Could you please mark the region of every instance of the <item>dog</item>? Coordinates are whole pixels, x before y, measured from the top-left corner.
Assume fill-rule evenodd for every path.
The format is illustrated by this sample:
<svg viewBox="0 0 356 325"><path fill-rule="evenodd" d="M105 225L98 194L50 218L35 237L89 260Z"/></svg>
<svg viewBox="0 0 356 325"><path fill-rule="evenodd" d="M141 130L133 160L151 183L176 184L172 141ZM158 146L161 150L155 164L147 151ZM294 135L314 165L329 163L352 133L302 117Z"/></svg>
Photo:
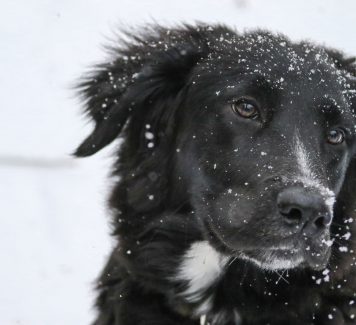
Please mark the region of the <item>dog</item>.
<svg viewBox="0 0 356 325"><path fill-rule="evenodd" d="M111 59L97 67L80 81L79 92L84 99L86 112L95 124L94 130L75 151L75 156L82 157L93 155L116 139L123 139L116 152L112 176L115 182L109 201L117 243L98 281L97 318L94 325L169 325L356 324L356 272L355 255L356 181L356 115L356 72L355 59L346 57L342 52L307 42L294 43L285 36L260 30L240 34L227 26L199 24L168 28L152 25L140 30L126 33L121 42L110 47Z"/></svg>

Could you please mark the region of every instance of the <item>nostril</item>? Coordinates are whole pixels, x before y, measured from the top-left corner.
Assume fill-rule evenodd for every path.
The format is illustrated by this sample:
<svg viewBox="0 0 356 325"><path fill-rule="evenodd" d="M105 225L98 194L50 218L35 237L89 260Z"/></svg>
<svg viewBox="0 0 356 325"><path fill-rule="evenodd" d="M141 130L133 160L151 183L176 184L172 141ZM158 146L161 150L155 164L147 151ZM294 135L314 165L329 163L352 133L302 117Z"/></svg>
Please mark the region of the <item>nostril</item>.
<svg viewBox="0 0 356 325"><path fill-rule="evenodd" d="M325 227L329 225L330 225L331 221L331 216L328 214L320 216L318 216L314 221L314 225L315 223L316 227L320 229Z"/></svg>
<svg viewBox="0 0 356 325"><path fill-rule="evenodd" d="M323 228L325 225L325 220L324 216L319 216L314 222L314 223L317 227L318 228Z"/></svg>
<svg viewBox="0 0 356 325"><path fill-rule="evenodd" d="M286 220L292 223L299 223L302 219L302 212L300 209L296 208L291 208L287 210L286 209L280 210L281 215L285 217Z"/></svg>
<svg viewBox="0 0 356 325"><path fill-rule="evenodd" d="M320 233L328 228L328 227L331 223L332 219L332 215L328 213L324 214L320 214L316 215L314 219L309 219L305 224L303 228L303 235L308 236L313 236Z"/></svg>
<svg viewBox="0 0 356 325"><path fill-rule="evenodd" d="M300 221L302 217L302 213L299 209L295 208L292 208L289 213L287 217L290 219L296 220Z"/></svg>

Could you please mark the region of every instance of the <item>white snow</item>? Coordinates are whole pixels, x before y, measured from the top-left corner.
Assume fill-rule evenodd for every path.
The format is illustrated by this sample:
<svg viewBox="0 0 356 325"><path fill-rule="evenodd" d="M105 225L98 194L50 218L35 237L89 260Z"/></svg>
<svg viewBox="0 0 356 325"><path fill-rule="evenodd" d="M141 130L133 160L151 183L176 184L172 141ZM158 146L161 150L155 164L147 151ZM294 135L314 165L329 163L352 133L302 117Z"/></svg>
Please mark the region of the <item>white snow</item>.
<svg viewBox="0 0 356 325"><path fill-rule="evenodd" d="M151 132L145 132L145 138L149 140L155 139L154 138L154 134Z"/></svg>
<svg viewBox="0 0 356 325"><path fill-rule="evenodd" d="M331 240L323 240L322 242L329 247L331 247L333 244L334 240L333 239Z"/></svg>
<svg viewBox="0 0 356 325"><path fill-rule="evenodd" d="M155 21L170 24L181 21L223 22L238 28L264 27L283 32L295 39L308 38L345 50L349 54L356 54L356 44L354 40L356 2L352 0L337 1L309 0L292 1L278 0L217 0L175 1L153 0L148 1L112 0L44 1L29 0L25 1L6 1L2 3L0 15L1 46L0 57L1 116L0 123L0 194L1 200L0 237L1 244L0 257L2 264L0 272L0 324L13 325L60 325L89 324L94 318L93 304L94 298L93 283L110 251L111 244L108 214L105 209L105 199L110 186L106 179L113 145L89 159L73 160L69 155L92 128L80 114L79 101L74 98L71 88L75 80L89 65L102 59L104 55L101 46L119 25L135 25ZM151 141L147 147L155 146Z"/></svg>

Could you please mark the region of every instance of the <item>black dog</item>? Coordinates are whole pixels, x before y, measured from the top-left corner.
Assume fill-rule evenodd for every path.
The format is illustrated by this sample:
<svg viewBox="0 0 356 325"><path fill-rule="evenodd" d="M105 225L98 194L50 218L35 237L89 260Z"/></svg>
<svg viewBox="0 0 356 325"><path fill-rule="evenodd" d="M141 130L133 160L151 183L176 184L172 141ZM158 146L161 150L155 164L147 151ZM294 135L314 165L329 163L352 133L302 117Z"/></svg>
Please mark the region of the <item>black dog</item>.
<svg viewBox="0 0 356 325"><path fill-rule="evenodd" d="M110 199L118 245L104 270L99 282L98 316L95 325L282 324L356 324L356 279L354 225L353 221L356 217L356 164L353 156L356 152L355 132L356 86L354 59L346 59L342 53L308 43L293 43L283 36L260 31L241 35L226 27L199 25L170 29L154 26L139 34L131 34L122 47L112 48L113 60L98 67L80 85L89 116L96 122L94 131L75 152L80 157L92 155L120 136L123 140L113 174L119 177Z"/></svg>

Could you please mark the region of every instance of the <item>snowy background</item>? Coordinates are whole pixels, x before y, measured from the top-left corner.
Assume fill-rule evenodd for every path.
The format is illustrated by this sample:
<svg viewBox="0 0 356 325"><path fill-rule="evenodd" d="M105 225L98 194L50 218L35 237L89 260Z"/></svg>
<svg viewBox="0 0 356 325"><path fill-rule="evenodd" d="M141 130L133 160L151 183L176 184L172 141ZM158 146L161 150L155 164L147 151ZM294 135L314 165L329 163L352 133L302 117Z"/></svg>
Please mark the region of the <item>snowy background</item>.
<svg viewBox="0 0 356 325"><path fill-rule="evenodd" d="M89 324L95 315L92 306L94 298L93 283L109 253L112 241L109 235L108 216L105 210L105 200L110 182L106 178L109 169L111 146L90 159L74 160L68 155L90 130L90 126L80 115L80 106L71 89L73 83L87 67L104 57L101 46L118 26L140 25L155 20L164 24L185 21L224 22L243 30L247 28L264 27L287 34L293 39L306 38L341 49L351 55L356 53L356 0L181 0L177 1L159 0L2 0L0 19L1 48L0 53L0 194L1 201L0 224L0 325L70 325Z"/></svg>

